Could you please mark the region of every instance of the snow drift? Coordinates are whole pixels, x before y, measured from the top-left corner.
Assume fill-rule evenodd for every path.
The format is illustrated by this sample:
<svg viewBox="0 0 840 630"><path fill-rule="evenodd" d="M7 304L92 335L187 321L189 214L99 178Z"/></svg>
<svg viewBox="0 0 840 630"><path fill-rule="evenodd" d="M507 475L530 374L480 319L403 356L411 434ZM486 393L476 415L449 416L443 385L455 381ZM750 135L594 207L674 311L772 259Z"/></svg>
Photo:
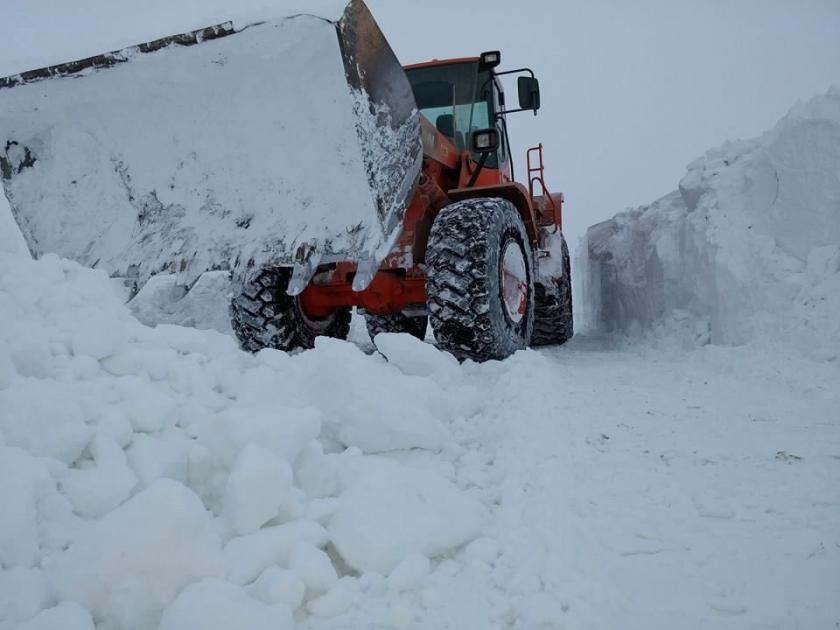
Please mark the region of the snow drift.
<svg viewBox="0 0 840 630"><path fill-rule="evenodd" d="M582 258L585 271L583 286L589 323L599 330L631 331L663 324L687 331L696 343L738 344L758 339L788 339L829 359L840 354L840 198L840 88L834 88L826 94L795 106L773 129L757 139L727 143L690 164L678 190L647 206L631 210L589 229Z"/></svg>
<svg viewBox="0 0 840 630"><path fill-rule="evenodd" d="M18 235L4 228L0 251L0 517L0 629L8 630L30 619L31 627L131 629L206 627L292 627L292 616L310 609L327 618L344 610L361 583L347 576L373 572L386 577L407 558L434 559L482 535L486 506L462 490L435 454L452 445L447 420L464 406L439 380L458 364L448 355L427 356L422 341L397 339L381 355L367 356L351 343L322 339L315 351L295 356L267 350L254 357L240 351L230 336L168 325L148 329L130 315L117 284L105 275L49 254L36 262L20 246ZM398 453L412 451L412 465L402 464ZM398 481L383 494L382 478ZM392 400L398 399L404 412L396 413ZM8 221L9 208L0 208L0 217Z"/></svg>

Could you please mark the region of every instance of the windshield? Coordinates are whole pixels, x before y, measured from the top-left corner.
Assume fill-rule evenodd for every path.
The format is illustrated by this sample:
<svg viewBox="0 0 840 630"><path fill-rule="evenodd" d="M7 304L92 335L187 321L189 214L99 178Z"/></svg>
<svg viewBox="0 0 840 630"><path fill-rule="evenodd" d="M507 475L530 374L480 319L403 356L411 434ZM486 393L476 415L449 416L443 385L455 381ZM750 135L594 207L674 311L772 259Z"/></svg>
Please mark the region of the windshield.
<svg viewBox="0 0 840 630"><path fill-rule="evenodd" d="M419 110L437 129L451 140L461 152L469 146L471 133L477 130L491 128L491 94L485 93L483 98L478 93L486 83L490 76L488 72L478 72L478 62L459 63L417 68L407 71Z"/></svg>

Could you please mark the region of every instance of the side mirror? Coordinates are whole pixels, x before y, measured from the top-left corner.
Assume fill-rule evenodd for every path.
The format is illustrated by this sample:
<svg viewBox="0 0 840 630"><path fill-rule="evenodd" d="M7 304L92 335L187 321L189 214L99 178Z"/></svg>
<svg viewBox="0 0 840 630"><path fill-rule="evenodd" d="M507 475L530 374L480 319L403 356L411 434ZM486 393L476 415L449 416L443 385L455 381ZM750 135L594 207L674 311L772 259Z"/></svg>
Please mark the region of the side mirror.
<svg viewBox="0 0 840 630"><path fill-rule="evenodd" d="M495 152L499 146L499 137L498 130L491 128L473 132L472 139L472 145L474 153L483 154L489 154Z"/></svg>
<svg viewBox="0 0 840 630"><path fill-rule="evenodd" d="M532 110L536 113L540 108L540 94L539 81L532 77L524 76L518 78L518 88L520 108L526 110Z"/></svg>

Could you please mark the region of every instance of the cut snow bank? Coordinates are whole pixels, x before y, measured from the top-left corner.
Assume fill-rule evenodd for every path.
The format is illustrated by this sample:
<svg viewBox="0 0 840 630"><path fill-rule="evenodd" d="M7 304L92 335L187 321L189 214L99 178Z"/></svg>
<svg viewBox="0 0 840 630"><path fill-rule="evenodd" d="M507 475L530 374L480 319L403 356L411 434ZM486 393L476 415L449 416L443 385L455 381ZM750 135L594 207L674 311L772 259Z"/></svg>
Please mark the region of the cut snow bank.
<svg viewBox="0 0 840 630"><path fill-rule="evenodd" d="M757 139L727 143L692 163L677 190L648 206L634 209L589 229L581 267L586 268L583 291L591 325L600 330L631 331L663 324L687 329L694 342L736 344L759 339L788 339L828 359L840 355L840 203L840 88L835 87L825 95L797 105L770 131Z"/></svg>
<svg viewBox="0 0 840 630"><path fill-rule="evenodd" d="M117 285L104 274L48 254L39 260L4 249L0 251L0 621L0 629L57 627L110 629L292 627L293 617L339 614L353 602L361 581L346 575L349 566L364 571L388 571L406 558L448 556L483 533L484 505L458 487L453 469L441 465L439 451L456 449L448 428L454 417L474 413L456 388L440 386L434 379L456 363L448 356L431 361L419 339L390 344L387 356L367 356L350 343L319 339L317 350L293 356L269 350L254 356L241 352L230 336L169 325L146 328L130 315Z"/></svg>

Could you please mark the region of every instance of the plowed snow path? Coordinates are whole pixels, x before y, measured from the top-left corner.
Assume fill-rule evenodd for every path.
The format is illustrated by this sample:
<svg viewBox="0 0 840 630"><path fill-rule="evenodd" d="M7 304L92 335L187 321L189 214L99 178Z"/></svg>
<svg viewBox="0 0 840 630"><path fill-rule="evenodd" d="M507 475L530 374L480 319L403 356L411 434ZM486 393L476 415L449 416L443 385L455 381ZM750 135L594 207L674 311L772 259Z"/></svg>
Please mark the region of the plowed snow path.
<svg viewBox="0 0 840 630"><path fill-rule="evenodd" d="M611 349L599 340L580 338L565 348L520 354L502 364L477 370L471 386L482 401L480 408L452 428L464 450L455 463L462 487L476 487L494 510L487 537L436 568L423 587L399 599L374 597L358 604L360 611L330 622L329 627L348 627L350 620L374 619L396 627L445 627L588 628L833 628L840 620L840 416L840 372L837 365L813 362L778 350L710 347L685 353L673 348Z"/></svg>

